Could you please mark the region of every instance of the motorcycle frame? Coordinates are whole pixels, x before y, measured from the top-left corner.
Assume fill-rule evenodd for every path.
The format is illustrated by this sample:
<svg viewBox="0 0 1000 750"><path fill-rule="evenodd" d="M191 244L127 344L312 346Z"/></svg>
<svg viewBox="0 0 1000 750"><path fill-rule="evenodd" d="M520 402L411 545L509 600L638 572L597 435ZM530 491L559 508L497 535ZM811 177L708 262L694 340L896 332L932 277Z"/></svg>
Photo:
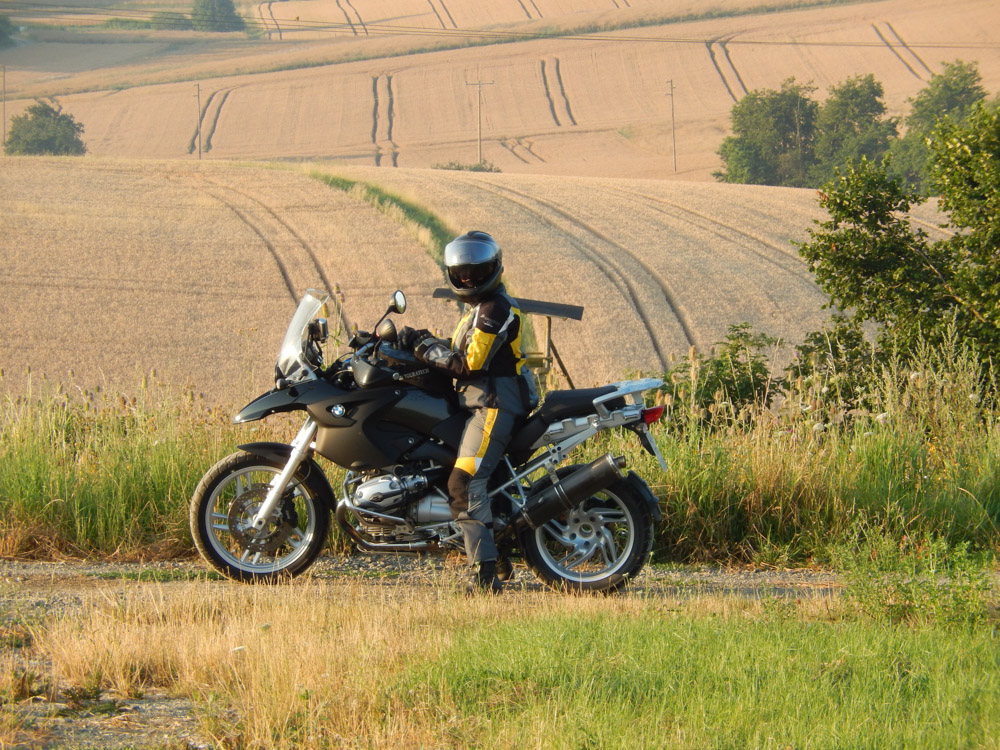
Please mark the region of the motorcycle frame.
<svg viewBox="0 0 1000 750"><path fill-rule="evenodd" d="M490 500L502 495L510 499L515 504L514 511L522 510L527 501L523 491L534 484L528 477L542 469L554 484L560 482L556 469L574 449L606 429L634 427L638 421L645 428L642 417L644 405L639 394L662 385L662 380L649 378L615 383L616 390L594 400L594 413L552 423L532 447L536 450L546 446L542 453L518 467L513 466L508 456L502 458L510 477L488 493ZM411 532L421 529L433 532L448 528L452 533L446 537L441 535L433 544L440 545L461 537L461 533L453 529L451 521L433 522L416 526L405 518L358 507L352 502L349 486L354 480L349 473L343 484L343 494L338 503L338 509L343 508L360 517L366 515L383 519L404 526ZM351 534L353 539L369 551L418 551L430 548L430 542L414 542L375 544ZM624 397L633 401L615 409L609 409L607 403ZM657 449L655 454L665 470L665 462ZM527 487L522 483L528 479Z"/></svg>

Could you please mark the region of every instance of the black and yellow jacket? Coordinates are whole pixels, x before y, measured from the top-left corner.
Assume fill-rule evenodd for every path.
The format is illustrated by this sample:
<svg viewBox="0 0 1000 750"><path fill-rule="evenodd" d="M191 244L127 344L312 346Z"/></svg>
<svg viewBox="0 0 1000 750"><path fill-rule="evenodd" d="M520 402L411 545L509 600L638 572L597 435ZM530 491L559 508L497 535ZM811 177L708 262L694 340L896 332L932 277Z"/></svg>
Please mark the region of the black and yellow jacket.
<svg viewBox="0 0 1000 750"><path fill-rule="evenodd" d="M460 402L464 408L498 408L517 413L526 413L538 403L532 375L525 363L522 345L523 316L515 301L501 287L466 312L449 342L436 339L426 339L415 348L415 354L432 367L455 378Z"/></svg>

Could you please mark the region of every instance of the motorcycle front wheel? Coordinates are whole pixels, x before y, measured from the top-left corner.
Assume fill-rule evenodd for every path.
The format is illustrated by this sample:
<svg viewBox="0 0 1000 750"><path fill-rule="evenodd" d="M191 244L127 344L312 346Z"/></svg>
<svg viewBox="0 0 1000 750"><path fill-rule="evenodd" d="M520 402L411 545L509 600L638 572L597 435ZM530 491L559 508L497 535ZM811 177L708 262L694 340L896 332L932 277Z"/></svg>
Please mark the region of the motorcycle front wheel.
<svg viewBox="0 0 1000 750"><path fill-rule="evenodd" d="M308 463L302 465L292 478L271 521L260 531L253 529L252 521L267 494L269 484L284 468L283 463L240 452L233 454L220 461L202 478L192 498L190 509L190 526L195 545L204 558L223 575L242 582L269 582L298 575L311 565L322 551L329 531L331 498L321 482L315 479L316 466Z"/></svg>
<svg viewBox="0 0 1000 750"><path fill-rule="evenodd" d="M528 530L521 535L520 542L526 563L540 579L553 588L592 592L610 592L619 590L638 574L648 559L653 543L653 525L651 512L644 498L624 479L619 479L607 488L592 495L570 511L562 514L537 529Z"/></svg>

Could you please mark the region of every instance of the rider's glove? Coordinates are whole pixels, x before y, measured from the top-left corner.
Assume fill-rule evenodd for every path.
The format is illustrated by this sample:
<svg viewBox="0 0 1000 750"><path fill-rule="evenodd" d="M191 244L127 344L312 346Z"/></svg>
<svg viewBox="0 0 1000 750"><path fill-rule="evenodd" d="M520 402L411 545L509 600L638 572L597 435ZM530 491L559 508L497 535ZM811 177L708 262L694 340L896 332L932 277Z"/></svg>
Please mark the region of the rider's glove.
<svg viewBox="0 0 1000 750"><path fill-rule="evenodd" d="M427 338L431 337L431 333L425 329L414 329L405 325L399 332L397 338L397 342L402 349L413 350L418 343Z"/></svg>

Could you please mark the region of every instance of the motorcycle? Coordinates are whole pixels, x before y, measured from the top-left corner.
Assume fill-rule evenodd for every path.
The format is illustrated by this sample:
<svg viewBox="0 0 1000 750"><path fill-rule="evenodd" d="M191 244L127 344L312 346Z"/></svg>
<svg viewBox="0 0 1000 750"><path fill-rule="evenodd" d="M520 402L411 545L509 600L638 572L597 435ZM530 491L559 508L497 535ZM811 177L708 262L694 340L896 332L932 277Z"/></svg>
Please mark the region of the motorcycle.
<svg viewBox="0 0 1000 750"><path fill-rule="evenodd" d="M292 443L258 442L244 445L211 468L199 482L190 504L190 527L197 548L210 565L229 578L245 582L267 582L302 574L317 559L326 543L333 513L342 532L362 551L372 553L429 553L464 549L463 536L450 511L447 485L468 413L458 406L451 378L435 372L398 344L397 329L390 315L405 313L406 296L398 290L372 332L356 331L347 343L350 350L325 367L323 348L329 338L325 293L309 289L303 296L284 337L275 369L275 387L246 405L234 419L241 424L288 412L305 411L305 421ZM667 468L648 427L662 416L663 407L645 407L641 393L662 386L662 380L646 378L586 389L552 391L518 427L489 486L497 545L504 562L522 558L540 580L552 587L586 591L619 590L640 572L650 554L660 505L644 480L626 467L625 457L606 454L588 464L562 465L572 450L604 430L618 428L636 433L642 446ZM316 458L320 457L346 470L339 498Z"/></svg>

